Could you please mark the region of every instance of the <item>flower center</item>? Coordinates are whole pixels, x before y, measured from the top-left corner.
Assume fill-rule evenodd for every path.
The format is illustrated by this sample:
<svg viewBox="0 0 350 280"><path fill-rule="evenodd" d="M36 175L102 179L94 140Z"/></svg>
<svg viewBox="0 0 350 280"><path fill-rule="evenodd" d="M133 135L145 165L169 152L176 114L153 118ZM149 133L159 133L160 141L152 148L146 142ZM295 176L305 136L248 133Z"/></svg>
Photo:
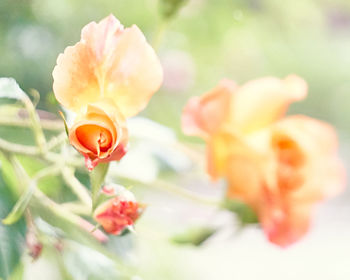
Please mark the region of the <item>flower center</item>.
<svg viewBox="0 0 350 280"><path fill-rule="evenodd" d="M90 124L80 126L76 130L76 135L78 140L81 144L83 146L96 155L99 156L101 152L106 152L112 145L112 136L110 132L106 128L96 125Z"/></svg>
<svg viewBox="0 0 350 280"><path fill-rule="evenodd" d="M275 150L277 154L278 164L278 182L280 186L284 191L288 191L296 189L302 185L304 181L304 178L302 174L302 169L306 159L301 149L298 145L294 140L282 137L275 142Z"/></svg>

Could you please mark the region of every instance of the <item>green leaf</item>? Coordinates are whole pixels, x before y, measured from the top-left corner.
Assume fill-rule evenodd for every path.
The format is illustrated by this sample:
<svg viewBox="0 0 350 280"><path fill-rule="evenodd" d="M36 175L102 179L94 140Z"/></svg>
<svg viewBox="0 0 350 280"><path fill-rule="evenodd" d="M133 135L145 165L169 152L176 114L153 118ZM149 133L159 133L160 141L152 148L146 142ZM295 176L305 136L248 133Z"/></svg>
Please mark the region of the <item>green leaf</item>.
<svg viewBox="0 0 350 280"><path fill-rule="evenodd" d="M26 95L19 86L15 80L16 79L10 78L0 78L0 98L6 98L13 99L22 100Z"/></svg>
<svg viewBox="0 0 350 280"><path fill-rule="evenodd" d="M92 191L92 204L93 211L96 207L99 195L99 192L101 187L104 182L105 177L108 171L109 163L99 163L90 174L91 185Z"/></svg>
<svg viewBox="0 0 350 280"><path fill-rule="evenodd" d="M24 272L24 265L22 261L21 263L19 263L13 271L9 280L23 280L24 274L23 276Z"/></svg>
<svg viewBox="0 0 350 280"><path fill-rule="evenodd" d="M9 280L12 272L16 267L20 260L25 244L25 238L26 226L23 218L16 223L10 226L7 226L0 223L0 278L5 280ZM5 217L12 207L14 202L14 199L10 191L3 178L2 173L0 176L0 217Z"/></svg>
<svg viewBox="0 0 350 280"><path fill-rule="evenodd" d="M0 126L0 138L1 138L7 141L19 144L26 145L35 145L35 140L32 131L29 127L16 127L16 128L9 126Z"/></svg>
<svg viewBox="0 0 350 280"><path fill-rule="evenodd" d="M20 170L19 166L15 165L8 165L8 171L15 172L13 173L18 175L14 182L10 182L13 184L20 184L21 189L24 189L20 195L20 198L19 198L9 214L3 220L2 218L2 223L6 225L10 225L18 221L21 217L28 205L32 197L37 186L37 182L29 180L31 179L21 172L24 170ZM6 167L6 162L3 158L3 164L4 162ZM17 174L23 174L23 176L19 175ZM9 161L8 164L12 164Z"/></svg>
<svg viewBox="0 0 350 280"><path fill-rule="evenodd" d="M181 244L189 244L197 246L199 246L209 238L216 232L216 229L211 227L193 227L182 233L175 236L171 239L174 243Z"/></svg>
<svg viewBox="0 0 350 280"><path fill-rule="evenodd" d="M12 194L17 195L15 196L20 196L21 192L21 189L19 185L15 170L10 162L3 153L0 152L0 165L2 173L3 179L7 187L11 190Z"/></svg>
<svg viewBox="0 0 350 280"><path fill-rule="evenodd" d="M62 111L59 111L59 113L64 123L65 131L67 136L69 136L69 129L64 115Z"/></svg>
<svg viewBox="0 0 350 280"><path fill-rule="evenodd" d="M47 235L55 238L60 237L64 237L65 242L68 241L74 241L81 246L87 247L94 251L98 252L111 260L115 266L120 272L128 270L127 265L123 260L113 252L109 251L101 241L96 239L83 225L77 221L68 221L65 216L57 212L56 210L35 201L38 198L34 197L35 202L31 206L31 212L34 216L38 216L41 218L37 224L38 228ZM73 279L95 279L97 278L75 278ZM92 262L95 254L91 252L90 258L92 256ZM66 252L66 245L64 248L64 252ZM110 278L102 278L105 279L112 279Z"/></svg>
<svg viewBox="0 0 350 280"><path fill-rule="evenodd" d="M2 220L2 223L6 225L10 225L18 221L21 217L28 205L33 195L36 188L36 182L32 181L27 188L27 190L23 193L14 206L11 211L6 218Z"/></svg>
<svg viewBox="0 0 350 280"><path fill-rule="evenodd" d="M123 279L118 270L118 268L113 261L106 256L97 251L93 249L73 241L65 241L65 249L62 256L63 258L63 262L67 271L71 274L73 279L92 279L96 280L115 279Z"/></svg>
<svg viewBox="0 0 350 280"><path fill-rule="evenodd" d="M242 201L237 199L235 200L227 199L223 202L222 206L223 208L235 213L243 226L249 224L253 224L258 223L258 218L256 214L253 209Z"/></svg>
<svg viewBox="0 0 350 280"><path fill-rule="evenodd" d="M65 184L60 176L50 176L43 178L39 181L37 185L39 189L52 198L59 201L64 201L63 198L67 197L69 200L75 197L69 192L69 188L64 188ZM47 162L40 159L22 155L18 155L16 158L18 159L21 165L29 176L32 176L47 166Z"/></svg>

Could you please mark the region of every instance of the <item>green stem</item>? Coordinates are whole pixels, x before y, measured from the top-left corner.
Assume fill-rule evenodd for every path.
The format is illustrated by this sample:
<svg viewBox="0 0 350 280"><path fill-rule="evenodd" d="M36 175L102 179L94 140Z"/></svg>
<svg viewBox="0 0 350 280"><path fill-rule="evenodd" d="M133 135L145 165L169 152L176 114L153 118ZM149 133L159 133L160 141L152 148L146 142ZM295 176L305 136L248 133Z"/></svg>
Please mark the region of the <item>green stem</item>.
<svg viewBox="0 0 350 280"><path fill-rule="evenodd" d="M64 162L66 166L67 165L71 167L82 168L84 168L84 163L82 158L72 156L69 158L68 159L59 154L51 152L49 152L43 156L40 157L43 159L53 163L58 162ZM1 147L0 149L1 151Z"/></svg>
<svg viewBox="0 0 350 280"><path fill-rule="evenodd" d="M30 206L35 208L35 205L40 206L44 209L50 210L52 214L56 216L69 225L68 227L75 226L80 228L100 242L106 242L109 237L86 220L79 216L71 212L65 207L55 202L48 197L36 187L36 183L41 179L45 177L59 174L62 170L63 161L59 161L57 165L50 166L37 172L31 179L19 161L12 155L10 159L19 180L21 180L20 183L33 183L33 196L32 198L33 202ZM116 256L104 249L101 245L99 249L102 253L114 260L118 266L119 271L124 274L129 279L133 275L133 271L124 265L122 261Z"/></svg>
<svg viewBox="0 0 350 280"><path fill-rule="evenodd" d="M61 204L61 208L62 207L71 212L75 214L80 215L90 216L91 214L91 206L86 206L88 205L83 204L80 202L69 202Z"/></svg>
<svg viewBox="0 0 350 280"><path fill-rule="evenodd" d="M60 166L54 165L41 170L38 172L30 179L28 175L21 166L17 160L13 158L12 163L14 164L15 170L20 177L25 182L26 188L6 218L1 221L7 225L13 224L19 220L26 209L37 187L38 182L43 178L48 176L52 176L58 174L60 170Z"/></svg>
<svg viewBox="0 0 350 280"><path fill-rule="evenodd" d="M163 19L159 25L158 29L156 31L152 41L152 46L155 50L159 50L158 49L161 43L163 37L167 28L169 21L170 20Z"/></svg>
<svg viewBox="0 0 350 280"><path fill-rule="evenodd" d="M21 164L13 156L11 161L15 168L15 172L21 179L25 180L30 183L33 182L35 183L35 188L34 186L33 193L34 197L38 203L44 206L49 208L58 216L84 229L88 232L95 227L82 218L70 212L60 205L55 202L49 198L41 191L36 187L36 183L41 179L47 176L57 175L62 169L62 165L53 165L39 171L31 178L29 176L26 172ZM107 236L100 231L99 231L92 235L100 241L105 241L108 239Z"/></svg>
<svg viewBox="0 0 350 280"><path fill-rule="evenodd" d="M193 201L208 205L217 207L221 205L221 202L217 200L210 197L204 196L191 191L184 188L179 187L168 182L159 179L149 185L160 190L164 190L177 195Z"/></svg>
<svg viewBox="0 0 350 280"><path fill-rule="evenodd" d="M53 165L46 168L42 169L35 174L32 178L32 181L36 181L36 182L40 180L45 177L49 176L53 176L59 174L61 168L60 164L56 165Z"/></svg>
<svg viewBox="0 0 350 280"><path fill-rule="evenodd" d="M30 119L26 118L19 118L11 117L11 118L0 116L0 126L11 126L26 127L30 127L32 126L32 122ZM40 121L41 125L42 128L46 130L57 131L63 131L64 127L61 121L51 120L45 120L41 119Z"/></svg>
<svg viewBox="0 0 350 280"><path fill-rule="evenodd" d="M34 195L35 201L42 206L46 208L49 208L52 213L53 214L64 221L69 225L76 226L80 228L92 236L101 243L108 242L108 236L103 233L100 229L96 229L96 226L90 223L86 220L77 215L72 213L65 208L55 202L49 198L43 193L39 190L37 190ZM127 266L125 264L119 257L105 249L105 247L100 246L96 249L101 253L105 255L114 261L118 266L119 271L127 277L127 279L131 278L134 274L134 270Z"/></svg>
<svg viewBox="0 0 350 280"><path fill-rule="evenodd" d="M30 99L26 94L22 99L23 102L28 112L35 138L41 154L45 154L46 150L46 140L41 126L40 119L33 104Z"/></svg>
<svg viewBox="0 0 350 280"><path fill-rule="evenodd" d="M83 167L84 165L82 159L75 157L70 157L69 159L65 159L64 157L57 153L49 152L42 154L39 148L35 146L23 145L10 142L0 138L0 150L6 153L17 154L21 154L29 156L37 156L43 159L53 163L60 162L64 162L68 165L74 167ZM58 144L57 142L62 140L58 139L48 143L48 147L53 148Z"/></svg>
<svg viewBox="0 0 350 280"><path fill-rule="evenodd" d="M58 146L62 144L67 140L67 136L65 132L63 132L57 136L51 138L47 143L47 149L50 150L51 150Z"/></svg>
<svg viewBox="0 0 350 280"><path fill-rule="evenodd" d="M66 221L78 226L84 229L85 231L90 232L94 227L95 226L91 224L79 216L72 213L46 196L44 193L37 189L34 194L34 196L37 202L42 205L48 208L57 216L65 220ZM101 242L105 242L108 238L102 231L97 231L92 234L92 235Z"/></svg>
<svg viewBox="0 0 350 280"><path fill-rule="evenodd" d="M0 150L1 150L8 153L22 154L32 156L40 155L40 151L38 147L32 146L24 145L13 143L10 142L0 138Z"/></svg>
<svg viewBox="0 0 350 280"><path fill-rule="evenodd" d="M92 201L90 196L87 190L74 175L74 170L70 168L63 168L62 171L62 175L65 182L85 205L90 206L92 205Z"/></svg>
<svg viewBox="0 0 350 280"><path fill-rule="evenodd" d="M90 174L90 178L92 193L92 211L96 208L100 190L107 174L109 166L109 163L99 163Z"/></svg>
<svg viewBox="0 0 350 280"><path fill-rule="evenodd" d="M204 196L189 190L177 186L165 181L159 179L147 184L141 181L139 181L133 178L125 178L134 182L135 182L135 184L153 188L167 192L193 201L199 203L204 204L209 206L220 207L221 205L221 201L214 199L210 197Z"/></svg>

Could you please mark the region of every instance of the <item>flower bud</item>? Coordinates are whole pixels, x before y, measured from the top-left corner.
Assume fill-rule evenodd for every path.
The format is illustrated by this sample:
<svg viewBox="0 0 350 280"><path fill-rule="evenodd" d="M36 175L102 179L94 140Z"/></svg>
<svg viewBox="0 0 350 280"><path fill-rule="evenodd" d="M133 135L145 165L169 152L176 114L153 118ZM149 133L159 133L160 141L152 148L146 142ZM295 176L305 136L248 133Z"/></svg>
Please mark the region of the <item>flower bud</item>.
<svg viewBox="0 0 350 280"><path fill-rule="evenodd" d="M133 194L122 186L113 184L103 187L102 191L104 195L110 196L112 197L98 206L94 213L94 218L104 229L108 233L116 235L120 234L125 228L134 224L134 223L141 214L144 208L144 207L137 202Z"/></svg>
<svg viewBox="0 0 350 280"><path fill-rule="evenodd" d="M26 243L28 250L29 255L32 257L33 261L38 259L40 257L43 247L43 245L39 240L36 233L32 230L29 230L26 236Z"/></svg>
<svg viewBox="0 0 350 280"><path fill-rule="evenodd" d="M163 17L167 19L173 17L183 5L185 5L188 0L161 0L160 3L160 11Z"/></svg>

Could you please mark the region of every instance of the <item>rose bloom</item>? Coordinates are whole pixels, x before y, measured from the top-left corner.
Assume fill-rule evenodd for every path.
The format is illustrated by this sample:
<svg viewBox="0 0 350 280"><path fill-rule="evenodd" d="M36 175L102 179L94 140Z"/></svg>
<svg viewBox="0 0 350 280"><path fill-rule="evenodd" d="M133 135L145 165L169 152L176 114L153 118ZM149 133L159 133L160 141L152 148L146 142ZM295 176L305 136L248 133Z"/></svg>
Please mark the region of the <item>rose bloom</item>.
<svg viewBox="0 0 350 280"><path fill-rule="evenodd" d="M142 213L144 209L144 207L138 203L132 193L125 189L120 186L114 185L109 186L105 186L102 190L104 194L112 197L97 207L94 213L94 217L97 222L103 227L105 231L111 234L117 235L121 233L127 226L132 226L137 219Z"/></svg>
<svg viewBox="0 0 350 280"><path fill-rule="evenodd" d="M145 107L151 97L159 88L162 82L163 74L159 60L151 46L147 43L143 34L135 25L125 29L114 16L110 15L98 23L91 22L82 29L80 41L73 46L67 47L64 52L58 56L57 64L53 71L53 90L58 101L65 107L74 112L77 116L73 125L69 130L69 139L71 143L86 159L86 165L91 170L100 162L118 160L125 154L127 146L127 129L125 125L125 119L135 115Z"/></svg>
<svg viewBox="0 0 350 280"><path fill-rule="evenodd" d="M184 132L190 135L198 135L205 139L207 146L208 172L213 179L225 177L228 183L227 198L243 200L255 210L266 235L271 242L284 247L300 239L309 229L311 216L315 203L327 197L337 194L345 186L345 175L344 168L337 156L337 137L332 127L324 122L301 115L284 116L290 103L304 99L307 93L307 86L304 80L293 74L282 80L271 77L251 81L240 87L230 80L224 80L214 89L201 97L192 97L184 108L182 123Z"/></svg>

